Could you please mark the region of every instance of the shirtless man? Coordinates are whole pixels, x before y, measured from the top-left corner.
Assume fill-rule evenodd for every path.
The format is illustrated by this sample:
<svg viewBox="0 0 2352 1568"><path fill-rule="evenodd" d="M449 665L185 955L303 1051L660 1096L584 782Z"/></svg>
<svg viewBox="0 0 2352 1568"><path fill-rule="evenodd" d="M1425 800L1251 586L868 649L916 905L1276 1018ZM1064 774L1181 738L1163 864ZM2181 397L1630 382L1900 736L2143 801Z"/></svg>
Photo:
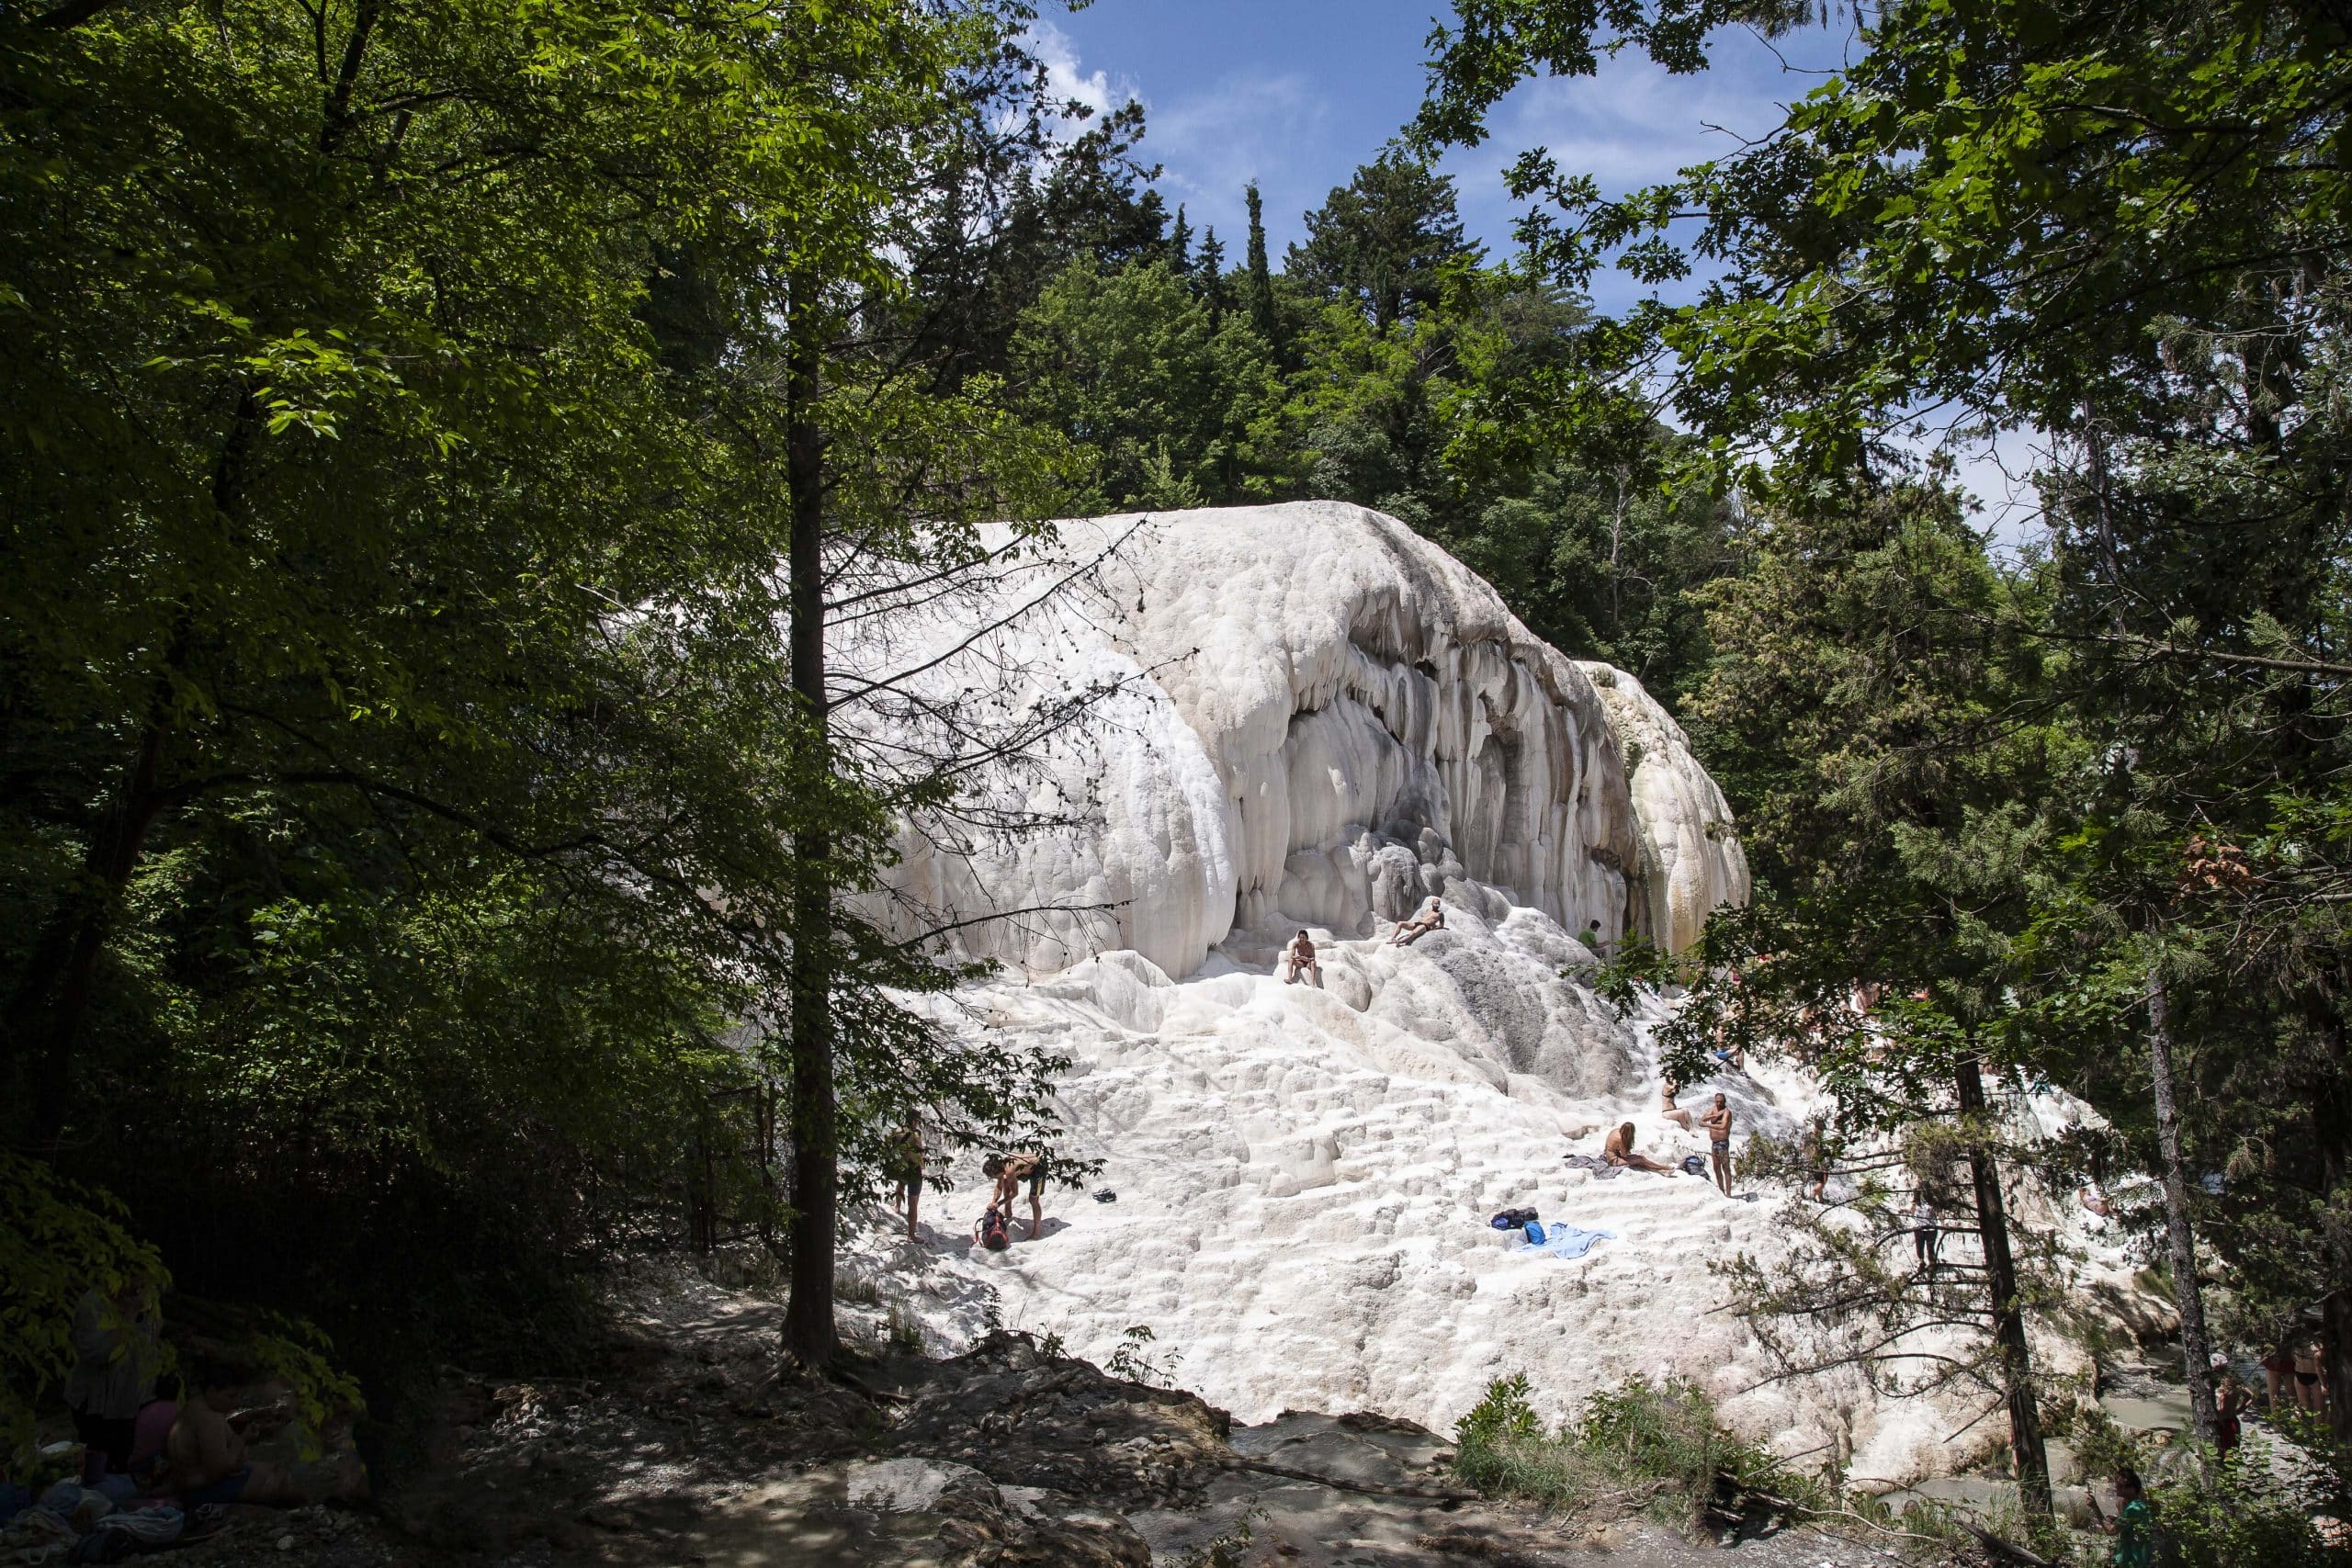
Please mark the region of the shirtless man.
<svg viewBox="0 0 2352 1568"><path fill-rule="evenodd" d="M1301 929L1285 951L1284 959L1285 970L1284 984L1296 984L1303 976L1311 976L1315 985L1319 988L1322 985L1320 969L1315 947L1306 931Z"/></svg>
<svg viewBox="0 0 2352 1568"><path fill-rule="evenodd" d="M1681 1127L1686 1133L1691 1130L1691 1119L1690 1111L1677 1107L1676 1100L1679 1085L1670 1077L1661 1081L1661 1116Z"/></svg>
<svg viewBox="0 0 2352 1568"><path fill-rule="evenodd" d="M1003 1157L997 1176L993 1202L1009 1220L1024 1180L1027 1186L1032 1208L1032 1224L1027 1235L1034 1240L1042 1231L1042 1201L1046 1180L1044 1157L1033 1151L1017 1151Z"/></svg>
<svg viewBox="0 0 2352 1568"><path fill-rule="evenodd" d="M1731 1196L1731 1167L1730 1140L1734 1117L1724 1093L1718 1091L1713 1097L1713 1106L1702 1116L1701 1124L1710 1134L1713 1170L1719 1187L1725 1196Z"/></svg>
<svg viewBox="0 0 2352 1568"><path fill-rule="evenodd" d="M239 1381L235 1373L216 1362L199 1361L193 1379L197 1398L183 1400L164 1445L172 1488L188 1510L207 1505L250 1504L300 1507L308 1500L289 1472L276 1464L248 1461L245 1439L227 1422L226 1414L234 1407Z"/></svg>
<svg viewBox="0 0 2352 1568"><path fill-rule="evenodd" d="M1671 1178L1674 1172L1671 1168L1657 1163L1636 1150L1634 1145L1636 1126L1628 1121L1611 1134L1604 1142L1603 1157L1609 1165L1628 1168L1649 1171Z"/></svg>
<svg viewBox="0 0 2352 1568"><path fill-rule="evenodd" d="M1408 945L1428 932L1444 928L1444 922L1442 900L1433 895L1419 912L1410 919L1399 922L1392 934L1390 945Z"/></svg>

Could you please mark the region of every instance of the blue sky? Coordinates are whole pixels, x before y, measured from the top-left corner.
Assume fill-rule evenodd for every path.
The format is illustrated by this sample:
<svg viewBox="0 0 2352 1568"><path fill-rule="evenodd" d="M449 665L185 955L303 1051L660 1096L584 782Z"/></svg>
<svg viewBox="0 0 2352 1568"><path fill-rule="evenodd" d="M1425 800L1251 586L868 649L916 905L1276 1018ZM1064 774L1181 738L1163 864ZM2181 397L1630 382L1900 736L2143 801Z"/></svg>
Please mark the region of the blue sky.
<svg viewBox="0 0 2352 1568"><path fill-rule="evenodd" d="M1035 39L1062 93L1102 107L1135 97L1147 107L1146 158L1164 165L1161 191L1170 207L1184 203L1196 231L1212 223L1238 264L1246 227L1242 188L1252 177L1261 185L1273 257L1303 234L1302 215L1376 153L1418 108L1437 0L1101 0L1074 14L1047 2ZM1676 78L1633 53L1606 62L1596 78L1524 83L1490 116L1487 143L1446 156L1467 227L1498 257L1510 251L1513 210L1501 174L1523 148L1547 146L1566 171L1590 173L1608 193L1645 186L1772 129L1786 106L1841 63L1850 42L1848 22L1769 42L1740 29L1717 35L1708 73ZM2007 541L2021 537L2038 506L2018 478L2031 458L2030 440L2013 434L1991 449L1958 451L1962 479ZM1594 301L1604 310L1622 308L1634 294L1629 280L1611 274L1596 280Z"/></svg>
<svg viewBox="0 0 2352 1568"><path fill-rule="evenodd" d="M1164 165L1163 196L1187 204L1196 230L1208 223L1237 243L1245 223L1241 187L1255 177L1266 196L1268 230L1275 254L1304 232L1301 217L1394 135L1420 103L1429 35L1437 8L1428 0L1098 0L1074 14L1049 7L1037 39L1062 90L1102 107L1134 96L1148 107L1147 155ZM1843 35L1815 31L1770 46L1742 31L1722 35L1714 68L1702 76L1674 78L1642 58L1610 61L1597 79L1526 84L1497 108L1487 145L1448 155L1466 223L1499 254L1509 250L1513 207L1503 189L1501 172L1522 147L1548 145L1569 171L1591 173L1611 192L1645 184L1731 148L1730 134L1759 135L1777 122L1781 106L1820 80L1814 68L1836 63Z"/></svg>

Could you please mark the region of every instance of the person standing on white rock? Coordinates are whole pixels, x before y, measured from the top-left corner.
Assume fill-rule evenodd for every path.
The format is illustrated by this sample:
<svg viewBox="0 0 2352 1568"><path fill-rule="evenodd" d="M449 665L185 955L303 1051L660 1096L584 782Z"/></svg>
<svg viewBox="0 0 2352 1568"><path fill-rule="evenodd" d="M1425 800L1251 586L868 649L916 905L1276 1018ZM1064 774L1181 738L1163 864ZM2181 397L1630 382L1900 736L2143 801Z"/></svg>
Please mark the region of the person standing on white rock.
<svg viewBox="0 0 2352 1568"><path fill-rule="evenodd" d="M1046 1182L1046 1159L1042 1154L1025 1150L990 1158L997 1168L992 1172L984 1162L983 1172L993 1176L996 1183L992 1202L1009 1221L1024 1181L1026 1185L1033 1213L1028 1239L1035 1239L1042 1233L1042 1201Z"/></svg>
<svg viewBox="0 0 2352 1568"><path fill-rule="evenodd" d="M1717 1183L1725 1196L1730 1196L1732 1180L1730 1144L1734 1116L1724 1093L1718 1091L1713 1097L1713 1106L1702 1116L1701 1124L1710 1134L1713 1169Z"/></svg>
<svg viewBox="0 0 2352 1568"><path fill-rule="evenodd" d="M1399 922L1392 934L1390 945L1408 945L1430 931L1444 928L1443 906L1438 896L1431 896L1420 912L1408 920Z"/></svg>
<svg viewBox="0 0 2352 1568"><path fill-rule="evenodd" d="M1311 976L1317 989L1322 986L1321 973L1314 944L1306 930L1300 930L1284 953L1284 984L1295 984L1304 976Z"/></svg>

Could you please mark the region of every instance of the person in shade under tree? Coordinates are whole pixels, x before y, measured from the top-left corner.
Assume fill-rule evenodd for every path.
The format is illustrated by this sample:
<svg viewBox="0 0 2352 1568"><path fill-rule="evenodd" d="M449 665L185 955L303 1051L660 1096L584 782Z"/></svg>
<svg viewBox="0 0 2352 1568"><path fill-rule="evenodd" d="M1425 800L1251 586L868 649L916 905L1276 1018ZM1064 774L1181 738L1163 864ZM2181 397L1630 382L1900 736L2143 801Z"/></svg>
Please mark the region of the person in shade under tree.
<svg viewBox="0 0 2352 1568"><path fill-rule="evenodd" d="M142 1285L127 1281L110 1293L93 1289L84 1294L71 1329L75 1359L64 1390L77 1434L85 1448L85 1483L93 1483L102 1474L128 1472L138 1412L150 1400L161 1359L158 1321Z"/></svg>
<svg viewBox="0 0 2352 1568"><path fill-rule="evenodd" d="M2112 1518L2101 1512L2095 1492L2089 1495L2090 1506L2102 1531L2116 1538L2108 1560L2113 1568L2154 1568L2154 1514L2137 1472L2128 1466L2117 1469L2112 1479L2118 1506Z"/></svg>
<svg viewBox="0 0 2352 1568"><path fill-rule="evenodd" d="M249 1461L245 1438L227 1420L244 1377L223 1363L205 1359L197 1364L192 1380L194 1397L182 1400L165 1444L172 1487L188 1509L209 1505L245 1504L300 1507L307 1497L288 1471L277 1464Z"/></svg>
<svg viewBox="0 0 2352 1568"><path fill-rule="evenodd" d="M1918 1269L1929 1279L1933 1279L1939 1263L1939 1243L1940 1232L1936 1211L1927 1190L1922 1189L1916 1192L1914 1204L1909 1214L1915 1244L1915 1254Z"/></svg>
<svg viewBox="0 0 2352 1568"><path fill-rule="evenodd" d="M917 1240L917 1214L924 1175L924 1145L917 1117L910 1111L900 1127L889 1138L887 1147L885 1174L893 1190L892 1201L906 1216L908 1239Z"/></svg>

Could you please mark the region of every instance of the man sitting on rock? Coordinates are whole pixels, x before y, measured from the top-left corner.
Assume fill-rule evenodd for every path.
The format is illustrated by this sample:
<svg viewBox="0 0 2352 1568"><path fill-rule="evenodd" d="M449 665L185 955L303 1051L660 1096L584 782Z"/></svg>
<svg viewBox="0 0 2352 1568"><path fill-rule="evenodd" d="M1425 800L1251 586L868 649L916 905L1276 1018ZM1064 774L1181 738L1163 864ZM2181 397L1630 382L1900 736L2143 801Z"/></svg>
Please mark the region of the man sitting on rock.
<svg viewBox="0 0 2352 1568"><path fill-rule="evenodd" d="M1430 931L1442 929L1444 924L1442 905L1439 897L1431 896L1420 912L1408 920L1399 922L1392 934L1390 945L1408 945Z"/></svg>
<svg viewBox="0 0 2352 1568"><path fill-rule="evenodd" d="M1284 984L1295 984L1304 976L1311 976L1318 989L1322 984L1320 969L1315 947L1306 931L1300 930L1284 953Z"/></svg>
<svg viewBox="0 0 2352 1568"><path fill-rule="evenodd" d="M182 1400L165 1444L173 1488L188 1510L207 1505L249 1504L300 1507L308 1501L289 1472L277 1464L248 1461L246 1441L227 1420L243 1380L227 1365L209 1359L198 1362L192 1382L197 1398Z"/></svg>
<svg viewBox="0 0 2352 1568"><path fill-rule="evenodd" d="M1653 1172L1670 1178L1675 1173L1671 1168L1656 1162L1634 1149L1635 1125L1630 1122L1623 1123L1604 1141L1603 1158L1611 1166Z"/></svg>

